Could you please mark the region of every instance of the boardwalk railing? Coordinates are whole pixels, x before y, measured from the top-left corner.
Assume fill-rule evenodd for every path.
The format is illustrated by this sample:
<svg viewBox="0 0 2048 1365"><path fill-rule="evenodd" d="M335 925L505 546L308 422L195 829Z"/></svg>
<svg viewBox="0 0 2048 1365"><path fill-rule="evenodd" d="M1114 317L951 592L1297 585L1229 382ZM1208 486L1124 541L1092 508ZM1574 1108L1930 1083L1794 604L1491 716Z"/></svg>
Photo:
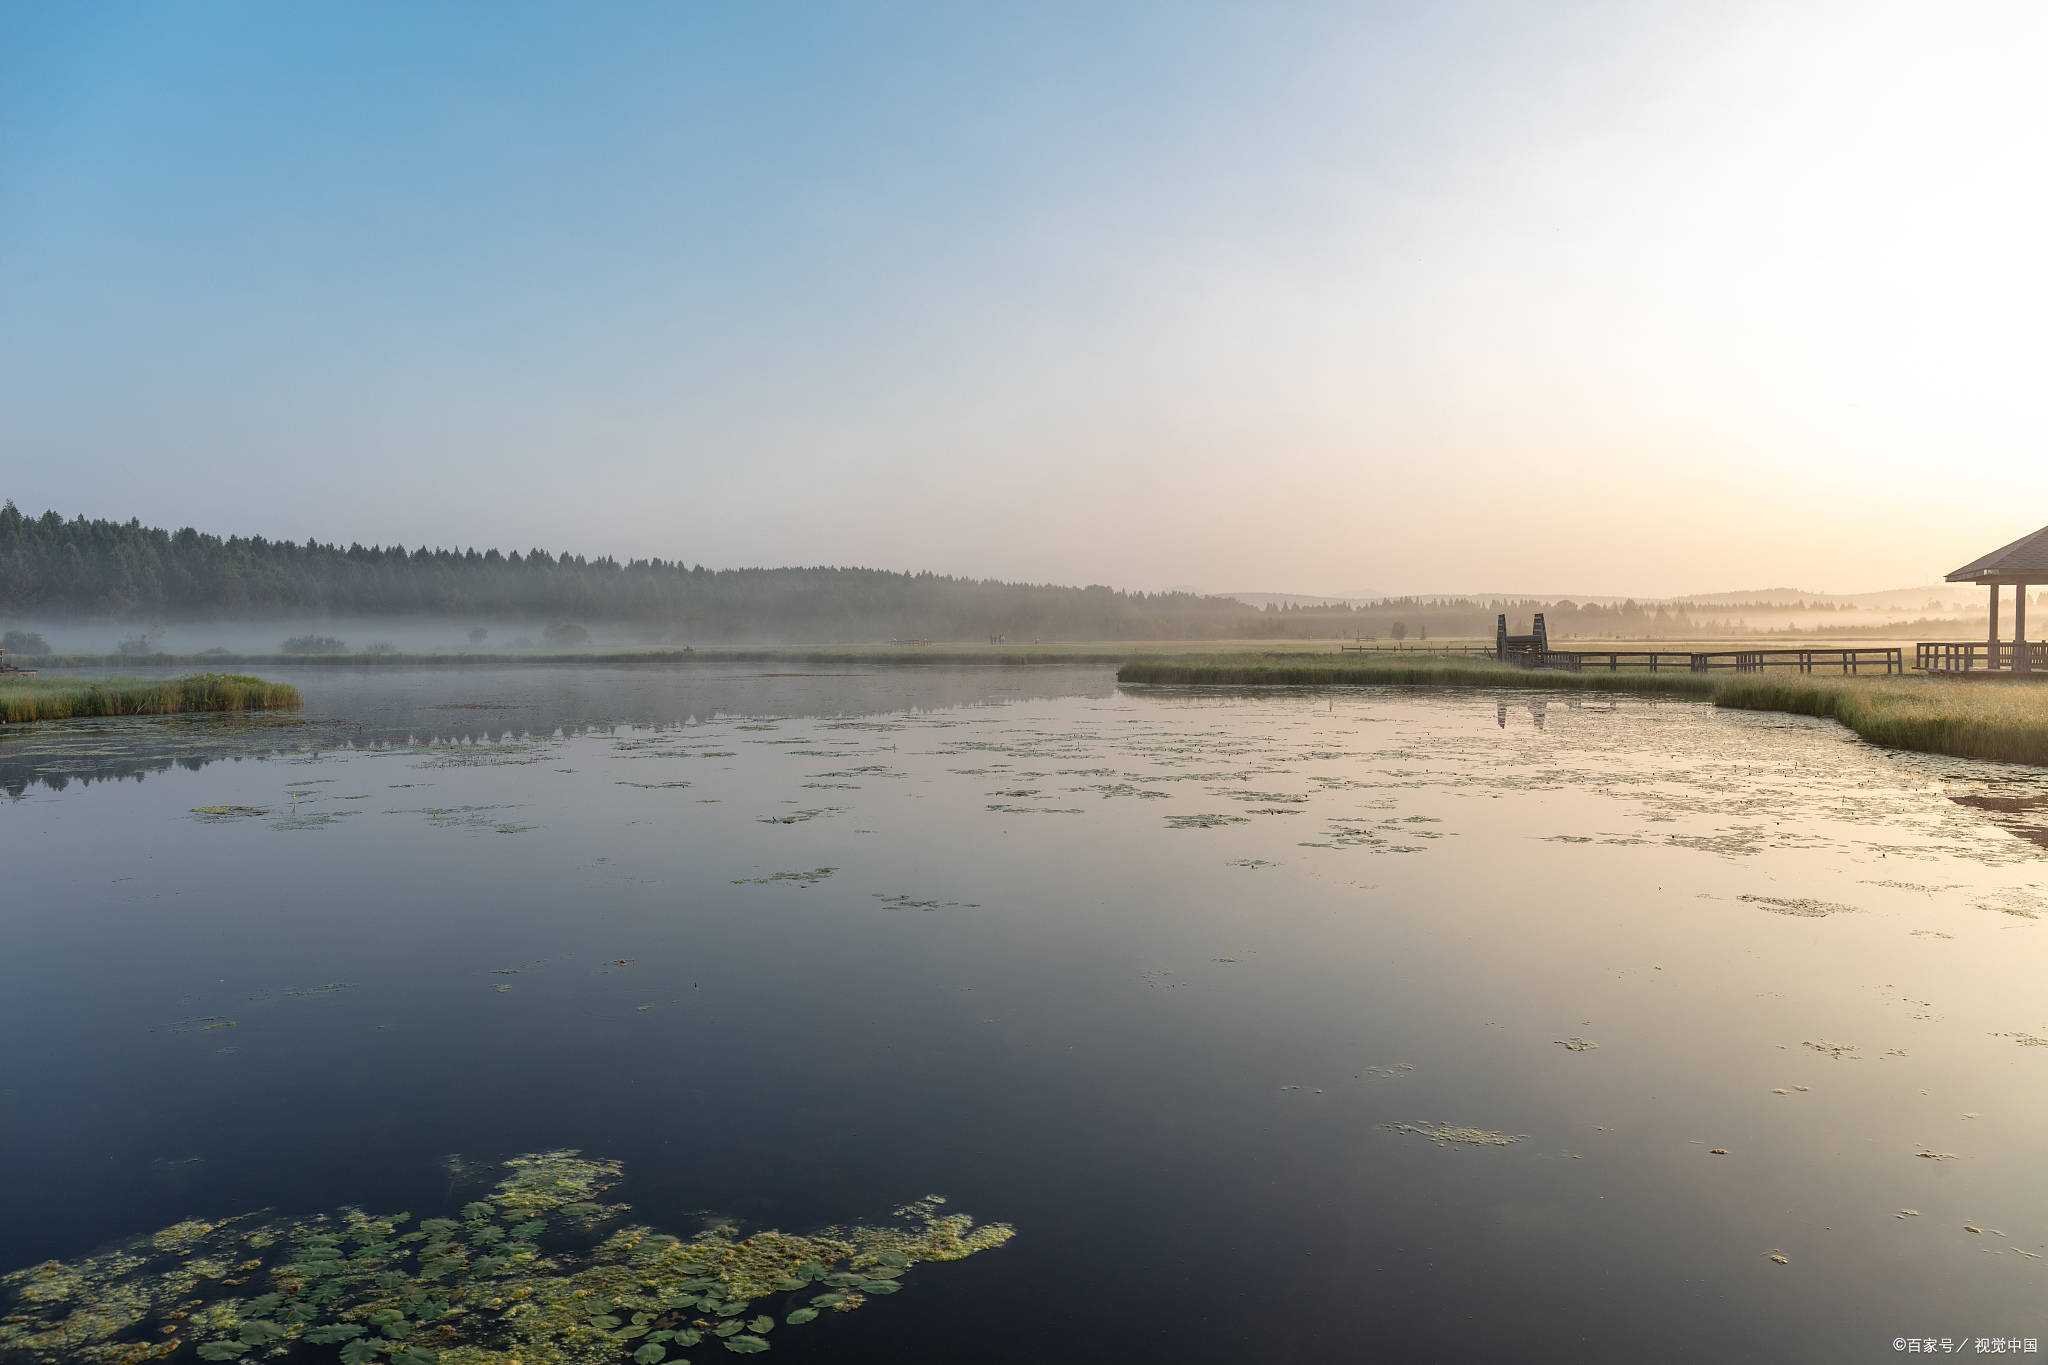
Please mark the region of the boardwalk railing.
<svg viewBox="0 0 2048 1365"><path fill-rule="evenodd" d="M1716 651L1552 651L1514 655L1509 661L1535 667L1574 672L1597 671L1664 671L1761 673L1775 669L1802 673L1837 672L1845 674L1904 673L1903 652L1899 647L1852 647L1848 648L1799 648Z"/></svg>
<svg viewBox="0 0 2048 1365"><path fill-rule="evenodd" d="M1705 651L1613 650L1541 650L1511 647L1503 657L1495 646L1465 644L1424 645L1340 645L1340 653L1394 652L1463 655L1497 658L1524 667L1574 672L1607 671L1759 673L1773 671L1901 674L1906 671L1901 647L1788 648ZM2048 653L2037 653L2038 667L2048 669ZM1921 645L1923 669L1927 650L1952 647ZM1974 645L1981 656L1985 643ZM2048 652L2048 645L2037 645L2035 649Z"/></svg>
<svg viewBox="0 0 2048 1365"><path fill-rule="evenodd" d="M1916 646L1916 667L1929 672L1954 673L1977 671L2014 671L2018 660L2016 647L2009 640L1994 643L1982 640L1969 642L1943 642L1921 643ZM2048 671L2048 642L2028 641L2027 646L2029 671Z"/></svg>

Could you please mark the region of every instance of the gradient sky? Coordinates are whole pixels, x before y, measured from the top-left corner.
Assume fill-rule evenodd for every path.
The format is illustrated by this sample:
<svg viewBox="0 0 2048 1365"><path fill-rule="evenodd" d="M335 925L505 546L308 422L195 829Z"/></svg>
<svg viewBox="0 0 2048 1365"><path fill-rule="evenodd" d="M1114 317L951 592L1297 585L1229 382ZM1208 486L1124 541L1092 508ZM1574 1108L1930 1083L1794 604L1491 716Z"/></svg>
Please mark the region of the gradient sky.
<svg viewBox="0 0 2048 1365"><path fill-rule="evenodd" d="M1781 585L1847 591L1920 584L2048 521L2048 8L2025 3L1151 4L53 4L0 2L0 492L23 507L284 537L652 554L718 565L832 562L1054 581L1324 593L1490 590L1656 594Z"/></svg>

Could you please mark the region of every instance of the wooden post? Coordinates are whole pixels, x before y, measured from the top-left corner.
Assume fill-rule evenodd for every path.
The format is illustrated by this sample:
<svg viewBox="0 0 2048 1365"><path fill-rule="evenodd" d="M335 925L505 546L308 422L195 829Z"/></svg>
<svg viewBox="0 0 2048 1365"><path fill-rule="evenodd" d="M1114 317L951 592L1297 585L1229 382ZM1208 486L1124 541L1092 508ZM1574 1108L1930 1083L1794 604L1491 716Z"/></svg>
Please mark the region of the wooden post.
<svg viewBox="0 0 2048 1365"><path fill-rule="evenodd" d="M2031 671L2031 658L2026 639L2027 584L2023 581L2016 586L2014 613L2015 629L2013 667L2015 671L2023 672Z"/></svg>
<svg viewBox="0 0 2048 1365"><path fill-rule="evenodd" d="M1997 668L1999 643L1999 607L2000 585L1994 582L1989 585L1990 589L1989 622L1989 639L1987 667Z"/></svg>

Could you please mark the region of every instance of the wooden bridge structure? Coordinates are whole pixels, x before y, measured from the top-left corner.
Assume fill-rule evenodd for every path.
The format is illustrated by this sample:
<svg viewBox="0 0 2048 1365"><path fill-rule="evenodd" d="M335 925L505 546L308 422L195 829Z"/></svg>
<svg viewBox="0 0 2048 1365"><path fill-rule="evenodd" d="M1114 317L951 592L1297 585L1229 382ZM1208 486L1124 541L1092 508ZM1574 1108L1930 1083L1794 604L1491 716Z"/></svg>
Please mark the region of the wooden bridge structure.
<svg viewBox="0 0 2048 1365"><path fill-rule="evenodd" d="M1918 644L1916 652L1919 667L1929 672L1962 677L2048 678L2048 654L2042 642L2029 642L2026 637L2027 588L2048 583L2048 526L1950 573L1944 581L1973 583L1989 587L1988 635L1984 642L1935 642ZM2010 641L1999 640L2001 589L2009 585L2014 589L2013 634Z"/></svg>
<svg viewBox="0 0 2048 1365"><path fill-rule="evenodd" d="M1569 672L1608 671L1764 673L1775 669L1807 674L1821 672L1897 674L1906 671L1901 647L1800 647L1703 651L1613 650L1553 650L1549 645L1543 614L1536 613L1530 635L1509 635L1505 613L1498 616L1494 657L1501 662Z"/></svg>

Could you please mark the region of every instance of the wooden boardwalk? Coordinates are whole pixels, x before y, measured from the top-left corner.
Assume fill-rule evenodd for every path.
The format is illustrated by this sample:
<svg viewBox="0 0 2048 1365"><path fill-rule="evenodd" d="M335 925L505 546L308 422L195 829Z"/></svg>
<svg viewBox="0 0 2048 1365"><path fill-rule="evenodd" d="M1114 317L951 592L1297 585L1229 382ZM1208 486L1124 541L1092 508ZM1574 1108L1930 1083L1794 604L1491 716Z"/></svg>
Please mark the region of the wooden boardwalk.
<svg viewBox="0 0 2048 1365"><path fill-rule="evenodd" d="M1595 671L1660 671L1761 673L1778 670L1807 674L1826 672L1896 674L1905 672L1901 647L1857 647L1823 648L1799 647L1794 648L1705 651L1549 651L1540 665L1574 672Z"/></svg>
<svg viewBox="0 0 2048 1365"><path fill-rule="evenodd" d="M2028 641L2024 647L2026 651L2025 666L2021 666L2020 650L2010 641L1943 642L1921 643L1916 646L1916 666L1929 673L1964 676L2038 676L2048 681L2048 642Z"/></svg>

